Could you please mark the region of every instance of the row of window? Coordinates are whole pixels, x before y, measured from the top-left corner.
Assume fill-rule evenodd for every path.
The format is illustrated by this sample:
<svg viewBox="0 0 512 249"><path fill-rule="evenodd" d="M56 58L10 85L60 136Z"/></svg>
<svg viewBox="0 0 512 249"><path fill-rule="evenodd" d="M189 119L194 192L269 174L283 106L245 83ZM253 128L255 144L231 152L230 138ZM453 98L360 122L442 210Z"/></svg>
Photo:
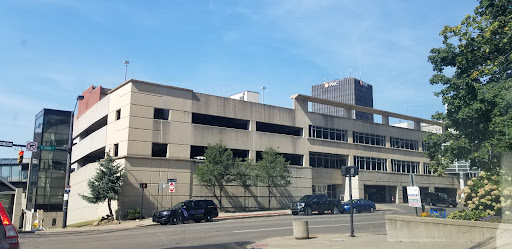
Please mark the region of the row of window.
<svg viewBox="0 0 512 249"><path fill-rule="evenodd" d="M411 150L418 150L418 141L416 140L403 139L403 138L390 137L390 146L394 148L399 148Z"/></svg>
<svg viewBox="0 0 512 249"><path fill-rule="evenodd" d="M347 134L347 130L328 128L318 126L310 125L309 128L309 137L324 139L347 142L348 141Z"/></svg>
<svg viewBox="0 0 512 249"><path fill-rule="evenodd" d="M382 146L386 147L385 136L367 133L359 132L354 131L353 134L354 143L366 144L371 145Z"/></svg>
<svg viewBox="0 0 512 249"><path fill-rule="evenodd" d="M354 156L354 165L360 169L366 170L381 171L387 171L387 160L385 159L380 158L368 157Z"/></svg>
<svg viewBox="0 0 512 249"><path fill-rule="evenodd" d="M396 160L392 159L391 162L392 166L392 170L393 172L408 173L416 173L416 174L420 173L419 162L408 161Z"/></svg>

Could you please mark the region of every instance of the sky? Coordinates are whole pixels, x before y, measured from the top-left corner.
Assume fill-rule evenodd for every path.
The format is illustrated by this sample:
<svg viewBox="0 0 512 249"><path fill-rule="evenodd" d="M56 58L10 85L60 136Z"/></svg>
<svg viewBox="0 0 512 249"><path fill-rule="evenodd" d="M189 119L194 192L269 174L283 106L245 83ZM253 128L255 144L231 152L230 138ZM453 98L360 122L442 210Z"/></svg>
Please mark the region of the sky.
<svg viewBox="0 0 512 249"><path fill-rule="evenodd" d="M0 141L11 141L19 145L33 140L34 116L44 108L72 110L76 101L76 96L92 85L113 88L124 82L125 70L124 60L128 60L127 78L135 79L191 89L197 92L220 96L227 96L246 90L260 92L261 87L265 87L265 104L292 108L291 96L295 94L311 95L311 86L327 81L353 76L373 85L374 108L429 119L436 111L445 111L441 99L433 95L442 87L428 84L433 71L427 60L430 49L443 46L439 33L445 25L456 25L479 4L474 0L443 1L439 0L420 1L318 0L210 0L196 1L180 0L150 1L112 0L1 0L0 6ZM0 158L16 158L18 153L14 148L0 147Z"/></svg>

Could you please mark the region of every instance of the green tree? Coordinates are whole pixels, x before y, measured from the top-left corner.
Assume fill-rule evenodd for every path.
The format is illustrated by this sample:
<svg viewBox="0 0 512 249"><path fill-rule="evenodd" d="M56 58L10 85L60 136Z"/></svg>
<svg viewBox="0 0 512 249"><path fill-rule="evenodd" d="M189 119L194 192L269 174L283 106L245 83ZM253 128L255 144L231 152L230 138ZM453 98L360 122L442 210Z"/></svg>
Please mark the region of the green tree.
<svg viewBox="0 0 512 249"><path fill-rule="evenodd" d="M247 192L252 185L253 187L253 175L254 167L253 163L249 158L245 159L245 162L240 162L239 158L237 158L235 166L233 173L233 180L244 189L244 207L242 208L246 209L247 206L246 201L247 196Z"/></svg>
<svg viewBox="0 0 512 249"><path fill-rule="evenodd" d="M88 186L90 191L90 195L80 195L82 199L83 199L89 203L96 204L101 203L107 200L110 217L112 219L114 218L111 205L112 200L117 200L122 188L123 183L123 179L125 175L125 171L120 164L116 163L114 158L110 156L110 153L107 153L104 159L100 160L99 166L94 177L88 181Z"/></svg>
<svg viewBox="0 0 512 249"><path fill-rule="evenodd" d="M267 147L262 153L262 159L257 162L254 168L254 177L256 181L260 183L268 189L268 206L270 210L272 188L281 187L286 187L291 184L290 180L291 174L289 164L282 156L278 154L278 151L271 147Z"/></svg>
<svg viewBox="0 0 512 249"><path fill-rule="evenodd" d="M204 155L205 159L204 163L198 165L195 174L198 180L207 188L211 191L219 203L219 207L222 211L223 206L222 203L222 192L225 188L225 186L233 181L233 172L236 162L234 161L232 151L227 149L225 145L221 143L216 143L218 144L208 146ZM218 195L216 191L217 187L220 190Z"/></svg>
<svg viewBox="0 0 512 249"><path fill-rule="evenodd" d="M480 0L472 15L467 15L457 26L445 26L440 34L443 38L443 47L431 49L431 54L428 58L435 72L429 82L434 85L439 84L444 87L434 95L442 97L443 102L447 107L447 113L436 113L432 118L445 122L447 132L440 134L431 134L425 138L430 150L425 155L432 161L431 169L441 174L455 160L469 160L472 167L477 167L488 172L498 172L500 165L500 159L503 153L512 149L512 16L512 0Z"/></svg>

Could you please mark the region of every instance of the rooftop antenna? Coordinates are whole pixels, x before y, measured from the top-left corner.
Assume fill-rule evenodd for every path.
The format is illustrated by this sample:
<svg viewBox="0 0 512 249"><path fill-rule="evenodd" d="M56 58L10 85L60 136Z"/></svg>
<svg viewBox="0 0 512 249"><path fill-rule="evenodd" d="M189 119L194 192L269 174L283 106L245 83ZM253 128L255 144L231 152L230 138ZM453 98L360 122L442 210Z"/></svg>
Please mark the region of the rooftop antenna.
<svg viewBox="0 0 512 249"><path fill-rule="evenodd" d="M267 87L262 86L261 88L262 92L262 104L264 104L264 92L266 88Z"/></svg>
<svg viewBox="0 0 512 249"><path fill-rule="evenodd" d="M123 61L124 66L125 64L125 80L124 80L126 83L127 73L127 67L129 63L129 62L130 61L127 60Z"/></svg>

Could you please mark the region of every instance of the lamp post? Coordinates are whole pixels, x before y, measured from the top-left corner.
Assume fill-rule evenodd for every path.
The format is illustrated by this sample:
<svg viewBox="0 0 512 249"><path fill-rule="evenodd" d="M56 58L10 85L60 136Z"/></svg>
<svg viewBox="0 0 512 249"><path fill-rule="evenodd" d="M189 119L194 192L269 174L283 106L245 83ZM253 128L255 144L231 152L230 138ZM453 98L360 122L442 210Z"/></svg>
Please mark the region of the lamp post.
<svg viewBox="0 0 512 249"><path fill-rule="evenodd" d="M66 172L65 183L65 190L63 208L63 219L62 228L66 228L67 226L67 222L68 202L69 194L67 188L70 182L70 177L71 157L73 141L73 134L72 136L73 130L73 126L74 112L79 101L84 99L84 96L80 95L78 97L77 95L77 100L73 109L70 114L70 126L68 139L67 156Z"/></svg>
<svg viewBox="0 0 512 249"><path fill-rule="evenodd" d="M264 104L264 94L266 87L262 86L264 87L261 87L262 93L262 104Z"/></svg>
<svg viewBox="0 0 512 249"><path fill-rule="evenodd" d="M125 61L123 61L124 66L125 64L125 81L126 83L127 73L127 67L129 63L128 59L127 61L126 59Z"/></svg>

